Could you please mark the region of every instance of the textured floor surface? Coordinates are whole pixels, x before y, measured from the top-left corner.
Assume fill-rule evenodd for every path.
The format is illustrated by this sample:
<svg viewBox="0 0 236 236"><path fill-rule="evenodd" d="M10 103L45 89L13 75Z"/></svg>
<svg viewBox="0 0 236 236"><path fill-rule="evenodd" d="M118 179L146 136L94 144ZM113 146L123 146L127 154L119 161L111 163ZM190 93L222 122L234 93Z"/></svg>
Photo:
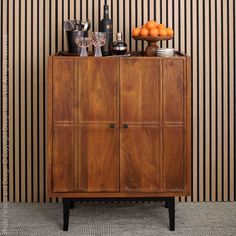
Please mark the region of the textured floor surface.
<svg viewBox="0 0 236 236"><path fill-rule="evenodd" d="M21 203L12 203L8 204L0 204L0 235L5 235L18 236L25 235L29 236L38 235L42 236L59 235L102 236L134 236L171 235L194 235L199 236L204 235L217 235L221 236L226 235L236 235L236 203L176 203L176 231L171 233L168 229L168 218L167 209L163 208L163 203L141 203L129 205L101 205L97 204L93 205L76 205L75 209L71 210L69 232L62 232L62 204L58 203L45 204Z"/></svg>

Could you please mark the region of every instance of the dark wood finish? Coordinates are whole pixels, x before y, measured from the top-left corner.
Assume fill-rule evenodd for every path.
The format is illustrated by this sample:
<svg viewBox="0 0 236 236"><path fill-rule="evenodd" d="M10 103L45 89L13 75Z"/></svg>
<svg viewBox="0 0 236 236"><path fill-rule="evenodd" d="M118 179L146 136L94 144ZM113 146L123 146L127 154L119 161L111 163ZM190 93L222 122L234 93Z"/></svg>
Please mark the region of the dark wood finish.
<svg viewBox="0 0 236 236"><path fill-rule="evenodd" d="M191 59L190 57L186 57L186 73L185 77L186 83L186 122L185 126L186 126L185 134L186 150L186 191L189 196L191 193L191 166L192 146L192 93L191 95L192 85L191 66Z"/></svg>
<svg viewBox="0 0 236 236"><path fill-rule="evenodd" d="M50 56L48 59L48 69L47 74L48 72L47 81L47 190L48 198L52 193L53 195L52 186L52 171L53 167L52 158L53 153L52 149L53 139L52 133L53 129L52 114L52 106L53 101L52 97L53 93L52 94L53 80L53 57Z"/></svg>
<svg viewBox="0 0 236 236"><path fill-rule="evenodd" d="M185 82L184 71L186 70L184 60L169 60L167 59L163 61L163 118L164 124L171 123L182 123L183 126L184 118L184 113L186 109L184 97L186 96Z"/></svg>
<svg viewBox="0 0 236 236"><path fill-rule="evenodd" d="M186 172L184 166L185 168L185 161L186 161L184 157L184 137L183 128L179 127L167 127L169 128L164 128L163 133L163 157L164 155L163 162L163 168L164 174L163 172L165 190L168 191L184 191L185 187L186 178L185 175Z"/></svg>
<svg viewBox="0 0 236 236"><path fill-rule="evenodd" d="M74 128L70 126L59 126L54 128L53 137L53 192L73 192L75 189L75 181L74 183L75 178L76 166L76 162L75 157L76 159L75 151L76 146L74 144L76 139L75 138Z"/></svg>
<svg viewBox="0 0 236 236"><path fill-rule="evenodd" d="M72 59L55 59L53 65L53 121L56 122L73 122L74 118L74 90L75 84L74 79L74 64Z"/></svg>
<svg viewBox="0 0 236 236"><path fill-rule="evenodd" d="M47 105L48 109L47 134L47 150L48 160L47 164L48 196L53 197L62 197L64 203L64 230L68 230L70 202L65 199L79 198L83 199L112 198L167 198L170 223L170 231L175 229L175 209L174 196L190 196L191 188L191 59L185 56L178 56L167 58L148 58L142 57L120 58L94 58L58 57L49 57L48 70Z"/></svg>
<svg viewBox="0 0 236 236"><path fill-rule="evenodd" d="M130 123L142 124L147 123L151 124L160 122L161 90L160 92L161 82L161 71L160 60L150 59L142 60L142 58L124 58L120 60L120 111L121 123Z"/></svg>
<svg viewBox="0 0 236 236"><path fill-rule="evenodd" d="M120 192L162 192L161 175L161 167L160 148L160 128L156 127L139 127L135 126L127 128L121 128L120 155Z"/></svg>
<svg viewBox="0 0 236 236"><path fill-rule="evenodd" d="M142 57L126 58L96 58L50 57L48 73L48 191L50 196L71 197L99 196L103 197L152 196L185 196L190 194L191 138L191 81L190 58L181 56L168 58L146 58ZM60 99L66 99L68 103L60 103ZM65 107L66 115L62 111L64 105ZM64 90L68 96L64 97ZM51 134L54 128L54 135Z"/></svg>
<svg viewBox="0 0 236 236"><path fill-rule="evenodd" d="M117 198L140 197L138 198L147 197L170 197L177 196L182 197L187 196L190 194L186 191L174 191L170 192L164 191L166 192L92 192L62 192L52 192L50 195L50 197L75 198Z"/></svg>
<svg viewBox="0 0 236 236"><path fill-rule="evenodd" d="M118 178L119 174L117 152L117 128L112 128L108 125L103 126L88 126L80 127L79 132L78 159L78 167L79 191L98 192L115 192L119 191Z"/></svg>
<svg viewBox="0 0 236 236"><path fill-rule="evenodd" d="M113 123L117 121L117 78L118 66L116 58L110 58L108 61L105 57L104 59L91 58L88 60L78 60L78 79L79 89L78 93L79 121L81 123Z"/></svg>

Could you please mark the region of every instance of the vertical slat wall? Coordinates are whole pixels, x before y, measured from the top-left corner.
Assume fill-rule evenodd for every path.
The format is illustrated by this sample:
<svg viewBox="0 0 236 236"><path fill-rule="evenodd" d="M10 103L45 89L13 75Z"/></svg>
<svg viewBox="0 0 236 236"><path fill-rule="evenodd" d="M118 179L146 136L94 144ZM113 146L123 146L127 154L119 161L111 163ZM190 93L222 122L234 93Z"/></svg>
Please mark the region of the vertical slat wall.
<svg viewBox="0 0 236 236"><path fill-rule="evenodd" d="M147 43L135 42L131 37L131 29L136 26L140 26L149 19L154 19L174 28L175 34L175 40L160 44L164 47L173 47L192 56L193 86L192 90L193 98L193 123L192 196L188 198L180 198L180 200L197 201L236 201L235 122L235 58L236 54L235 27L235 0L195 0L191 1L187 0L108 0L114 28L114 33L120 31L131 50L142 50ZM9 184L9 201L24 202L41 202L48 201L46 194L46 177L45 173L46 159L45 151L46 143L45 117L46 103L45 99L47 67L47 56L56 52L67 49L66 38L63 29L63 21L67 19L90 19L92 24L92 30L97 32L99 20L103 14L103 6L104 0L2 0L0 6L1 76L3 61L2 52L5 46L3 42L3 36L8 35L8 58L9 72L8 76L9 110ZM2 135L1 137L1 157L2 155ZM2 190L1 186L0 200L2 201ZM1 164L1 181L2 179L2 162ZM2 91L2 79L0 88Z"/></svg>

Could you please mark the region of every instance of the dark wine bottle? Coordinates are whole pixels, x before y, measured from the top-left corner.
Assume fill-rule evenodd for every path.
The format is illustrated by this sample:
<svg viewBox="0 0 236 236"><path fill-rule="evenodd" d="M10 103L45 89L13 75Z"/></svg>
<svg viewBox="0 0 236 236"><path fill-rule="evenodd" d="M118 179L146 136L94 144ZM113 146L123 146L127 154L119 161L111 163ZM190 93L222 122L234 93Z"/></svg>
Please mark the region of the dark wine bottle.
<svg viewBox="0 0 236 236"><path fill-rule="evenodd" d="M105 32L106 34L106 43L102 48L102 52L104 56L107 56L112 54L112 50L113 36L113 30L112 21L113 20L109 19L109 6L107 4L107 0L105 0L104 9L104 17L100 22L100 32Z"/></svg>

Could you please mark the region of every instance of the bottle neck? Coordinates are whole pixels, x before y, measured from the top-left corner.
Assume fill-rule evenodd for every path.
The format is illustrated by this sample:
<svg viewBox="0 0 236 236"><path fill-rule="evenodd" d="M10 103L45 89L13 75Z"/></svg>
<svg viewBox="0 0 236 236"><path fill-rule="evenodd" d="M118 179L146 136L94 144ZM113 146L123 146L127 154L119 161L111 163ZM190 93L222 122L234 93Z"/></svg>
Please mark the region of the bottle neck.
<svg viewBox="0 0 236 236"><path fill-rule="evenodd" d="M122 41L122 34L121 33L117 33L116 37L117 41Z"/></svg>
<svg viewBox="0 0 236 236"><path fill-rule="evenodd" d="M108 5L104 5L104 19L109 19L109 9Z"/></svg>

